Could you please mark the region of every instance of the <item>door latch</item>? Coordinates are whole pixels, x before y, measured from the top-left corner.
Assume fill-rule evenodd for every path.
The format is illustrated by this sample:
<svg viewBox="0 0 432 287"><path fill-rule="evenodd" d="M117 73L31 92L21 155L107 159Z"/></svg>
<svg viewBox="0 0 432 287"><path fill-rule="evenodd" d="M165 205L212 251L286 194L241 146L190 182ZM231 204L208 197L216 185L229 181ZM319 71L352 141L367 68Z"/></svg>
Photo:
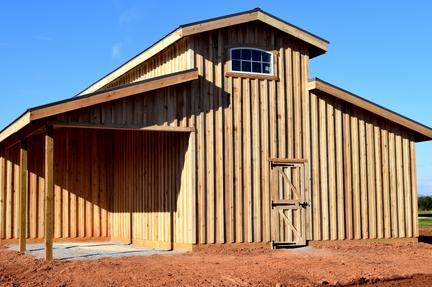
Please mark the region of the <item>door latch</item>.
<svg viewBox="0 0 432 287"><path fill-rule="evenodd" d="M299 203L300 206L304 208L311 206L310 205L310 203L306 202L303 202Z"/></svg>

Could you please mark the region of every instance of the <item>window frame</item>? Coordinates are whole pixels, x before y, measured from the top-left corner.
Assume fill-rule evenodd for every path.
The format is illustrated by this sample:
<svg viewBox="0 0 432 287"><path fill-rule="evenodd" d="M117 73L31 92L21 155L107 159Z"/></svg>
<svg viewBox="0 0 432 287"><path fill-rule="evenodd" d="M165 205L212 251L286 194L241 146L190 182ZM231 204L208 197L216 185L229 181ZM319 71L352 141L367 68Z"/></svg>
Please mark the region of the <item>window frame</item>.
<svg viewBox="0 0 432 287"><path fill-rule="evenodd" d="M272 47L267 45L255 44L252 43L248 45L245 45L242 43L233 44L225 45L223 54L224 60L224 64L223 68L225 77L236 78L245 78L252 79L276 81L281 81L278 74L278 70L279 52ZM250 48L264 51L273 54L273 75L267 74L261 74L249 72L242 72L232 71L231 62L231 49L235 48Z"/></svg>
<svg viewBox="0 0 432 287"><path fill-rule="evenodd" d="M274 77L275 75L274 59L275 57L274 53L271 51L267 51L267 50L255 47L240 46L238 47L233 47L229 48L229 60L230 58L229 65L229 72L233 74L241 74L254 75L268 77ZM233 70L232 67L232 63L233 59L232 58L232 54L233 50L243 50L241 49L246 49L253 50L268 54L270 57L270 61L271 73L265 73L242 71ZM251 65L253 62L251 59L250 61ZM261 64L263 63L261 59ZM242 61L242 59L239 60Z"/></svg>

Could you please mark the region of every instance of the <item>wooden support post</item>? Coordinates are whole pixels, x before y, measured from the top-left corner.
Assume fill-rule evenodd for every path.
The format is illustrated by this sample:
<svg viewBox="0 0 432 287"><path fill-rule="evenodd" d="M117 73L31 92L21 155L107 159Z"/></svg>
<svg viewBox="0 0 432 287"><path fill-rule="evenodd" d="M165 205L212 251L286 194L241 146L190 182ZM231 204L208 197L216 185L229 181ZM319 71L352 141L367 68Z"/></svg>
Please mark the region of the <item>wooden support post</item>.
<svg viewBox="0 0 432 287"><path fill-rule="evenodd" d="M269 162L270 170L270 203L271 203L275 200L277 200L278 179L278 175L277 170L271 168L271 162ZM274 241L278 242L279 240L279 216L277 212L277 210L274 210L272 205L270 206L271 210L271 214L272 214L270 223L271 225L271 240Z"/></svg>
<svg viewBox="0 0 432 287"><path fill-rule="evenodd" d="M54 195L54 183L53 179L54 175L53 166L53 157L54 147L53 130L52 126L47 126L46 130L45 141L45 256L46 260L53 260L53 244L54 222L54 203L53 199Z"/></svg>
<svg viewBox="0 0 432 287"><path fill-rule="evenodd" d="M27 172L28 174L27 167L27 143L25 139L22 139L20 143L20 176L19 174L20 182L20 197L19 210L20 208L19 217L20 222L19 229L19 248L20 252L25 252L26 248L27 226Z"/></svg>
<svg viewBox="0 0 432 287"><path fill-rule="evenodd" d="M6 235L5 228L5 195L6 189L5 191L6 183L6 166L5 151L3 147L0 147L0 240L5 238L5 233Z"/></svg>

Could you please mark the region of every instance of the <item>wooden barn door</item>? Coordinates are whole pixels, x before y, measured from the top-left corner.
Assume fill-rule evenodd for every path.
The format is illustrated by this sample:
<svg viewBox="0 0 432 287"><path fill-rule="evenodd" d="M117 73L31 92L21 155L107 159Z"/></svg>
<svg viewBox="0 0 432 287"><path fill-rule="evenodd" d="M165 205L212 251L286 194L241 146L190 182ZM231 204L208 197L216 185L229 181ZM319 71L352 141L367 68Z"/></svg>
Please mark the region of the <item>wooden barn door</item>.
<svg viewBox="0 0 432 287"><path fill-rule="evenodd" d="M273 248L306 245L306 210L309 205L306 201L305 188L306 183L305 168L305 163L297 160L275 159L270 162L271 166L271 188L272 230L272 244Z"/></svg>

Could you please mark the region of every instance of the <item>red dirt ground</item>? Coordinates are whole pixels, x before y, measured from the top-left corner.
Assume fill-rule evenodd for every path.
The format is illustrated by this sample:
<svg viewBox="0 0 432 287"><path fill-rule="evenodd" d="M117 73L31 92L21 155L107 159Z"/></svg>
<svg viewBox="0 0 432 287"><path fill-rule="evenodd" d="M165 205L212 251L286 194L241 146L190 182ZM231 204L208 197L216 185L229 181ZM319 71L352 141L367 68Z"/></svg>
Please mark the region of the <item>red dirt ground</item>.
<svg viewBox="0 0 432 287"><path fill-rule="evenodd" d="M191 253L158 255L146 257L135 257L89 261L54 261L49 263L0 247L0 286L172 286L319 286L326 285L347 286L362 285L385 286L432 286L432 245L425 243L370 243L331 243L321 247L314 247L286 250L272 250L263 246L254 248L226 246L216 246ZM432 234L432 230L422 230L422 235Z"/></svg>

